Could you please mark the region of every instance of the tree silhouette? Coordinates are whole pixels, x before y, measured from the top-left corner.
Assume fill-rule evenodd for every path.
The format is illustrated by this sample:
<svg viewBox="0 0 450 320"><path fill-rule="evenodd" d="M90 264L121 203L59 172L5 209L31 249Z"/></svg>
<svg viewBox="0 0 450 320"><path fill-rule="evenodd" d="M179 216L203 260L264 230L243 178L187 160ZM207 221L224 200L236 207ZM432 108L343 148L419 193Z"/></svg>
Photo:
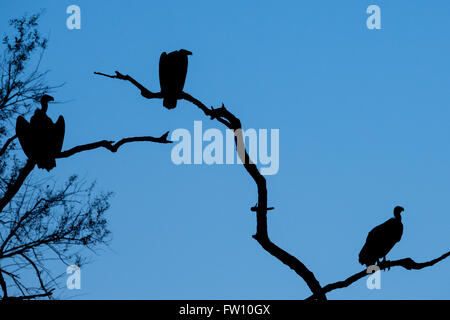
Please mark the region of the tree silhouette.
<svg viewBox="0 0 450 320"><path fill-rule="evenodd" d="M17 117L29 115L35 102L44 94L55 90L59 86L48 86L45 81L46 72L39 72L39 64L28 74L27 67L36 50L43 52L48 41L40 36L37 29L39 14L10 21L17 34L12 42L7 36L3 41L6 49L1 61L0 114L1 119L0 134L2 145L0 149L0 189L2 193L0 200L0 286L3 299L27 299L51 297L58 284L59 277L50 272L47 265L55 260L67 265L73 263L80 265L83 261L82 249L92 249L107 242L109 233L105 213L108 209L110 193L95 191L95 185L72 176L60 187L49 178L37 180L30 176L37 164L32 160L22 161L23 153L17 146L13 125ZM269 237L267 218L268 211L275 208L268 207L267 182L250 157L245 147L241 121L223 105L219 108L207 107L204 103L184 91L175 98L188 101L212 120L216 120L234 132L236 149L246 171L257 185L257 204L249 210L256 213L256 232L253 237L263 249L296 272L305 282L311 291L311 296L307 300L326 300L328 292L348 286L369 274L365 269L341 281L322 286L317 277L302 261L276 245ZM159 137L148 136L123 138L117 141L105 140L75 146L56 155L57 162L82 152L103 148L115 153L124 143L139 142L170 143L167 132ZM450 251L439 257L419 264L410 258L381 262L378 266L382 271L398 266L410 270L417 270L431 266L447 258ZM142 96L148 99L164 99L163 93L150 91L132 77L116 71L114 75L94 72L99 75L130 82L139 89ZM24 282L22 275L32 272L32 283Z"/></svg>
<svg viewBox="0 0 450 320"><path fill-rule="evenodd" d="M292 269L303 279L313 294L306 300L317 300L322 301L327 300L326 293L341 288L346 287L350 285L368 274L368 268L350 277L345 280L323 286L319 282L315 274L298 259L278 246L269 238L267 222L267 212L275 208L267 206L267 181L250 158L245 147L244 139L242 133L242 128L241 121L223 105L218 108L209 108L203 103L186 92L182 92L178 97L191 103L198 108L207 116L212 120L218 121L234 132L235 144L237 151L245 169L254 181L257 187L257 205L249 209L256 213L256 233L252 236L267 252ZM436 263L446 258L450 255L450 251L438 258L422 263L418 263L410 258L406 258L393 261L382 261L379 266L380 270L385 270L395 266L400 266L408 270L417 270L434 265ZM95 74L114 79L118 79L127 81L131 83L139 89L142 96L148 99L163 99L162 93L150 91L132 77L115 70L115 74L111 75L99 72L93 72Z"/></svg>
<svg viewBox="0 0 450 320"><path fill-rule="evenodd" d="M105 213L108 209L111 193L95 191L95 184L80 180L76 175L69 177L65 183L60 186L50 178L33 179L30 175L37 165L33 160L22 161L23 153L18 146L14 126L17 117L29 115L34 109L34 105L46 93L52 92L59 87L46 84L45 77L47 73L39 71L39 63L47 44L47 39L42 38L38 30L39 13L17 19L9 20L16 33L11 41L7 35L3 40L5 50L1 58L0 93L0 142L2 146L0 150L0 291L1 299L30 299L46 297L51 298L54 291L59 285L60 275L53 274L48 266L56 261L66 265L75 264L80 266L84 261L82 249L94 249L99 245L107 243L109 232ZM159 137L148 136L124 138L118 141L104 140L77 146L61 152L56 157L58 161L81 152L103 148L115 153L124 144L135 142L169 143L166 133ZM38 52L37 61L33 69L30 65Z"/></svg>

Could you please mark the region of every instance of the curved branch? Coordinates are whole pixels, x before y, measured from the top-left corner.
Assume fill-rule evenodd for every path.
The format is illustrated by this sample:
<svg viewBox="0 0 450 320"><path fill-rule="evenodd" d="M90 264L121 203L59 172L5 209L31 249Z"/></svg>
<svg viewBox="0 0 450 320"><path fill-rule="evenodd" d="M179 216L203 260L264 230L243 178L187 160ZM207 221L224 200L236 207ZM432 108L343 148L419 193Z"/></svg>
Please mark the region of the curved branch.
<svg viewBox="0 0 450 320"><path fill-rule="evenodd" d="M37 298L44 297L48 297L52 295L54 290L55 289L52 289L47 292L38 294L21 296L13 297L9 297L4 300L10 301L13 300L31 300Z"/></svg>
<svg viewBox="0 0 450 320"><path fill-rule="evenodd" d="M450 250L439 257L429 261L420 263L416 262L410 258L406 258L397 260L389 261L383 261L377 266L382 270L390 269L392 267L402 267L407 270L419 270L428 267L432 266L437 263L445 259L450 256ZM331 291L347 287L369 274L366 269L351 276L344 280L333 283L327 285L322 288L322 292L326 294ZM315 298L315 295L313 295L305 300L311 300Z"/></svg>
<svg viewBox="0 0 450 320"><path fill-rule="evenodd" d="M267 208L267 194L266 179L259 171L257 167L250 158L245 148L244 139L242 133L242 128L240 120L227 110L224 105L217 109L212 108L208 109L204 104L187 93L183 93L182 98L192 103L198 107L208 116L219 121L224 124L230 129L234 131L235 137L235 142L238 154L246 170L255 182L257 186L258 194L258 201L256 207L251 208L251 211L256 211L257 221L257 227L256 234L252 236L265 250L297 273L306 283L317 299L322 300L326 300L326 296L323 292L319 282L311 271L298 259L279 247L270 240L267 229L267 211L274 208Z"/></svg>
<svg viewBox="0 0 450 320"><path fill-rule="evenodd" d="M148 136L141 137L137 137L123 138L117 142L104 140L92 143L77 146L65 151L61 152L56 158L67 158L77 153L78 153L99 148L105 148L114 153L123 145L127 143L134 142L152 142L165 144L173 142L166 139L169 132L165 132L162 136L157 138Z"/></svg>
<svg viewBox="0 0 450 320"><path fill-rule="evenodd" d="M148 99L155 98L162 98L162 94L159 92L160 93L155 93L151 92L129 75L124 75L117 71L115 71L115 75L110 75L99 72L94 72L94 74L103 76L111 78L129 81L134 85L141 91L141 95Z"/></svg>
<svg viewBox="0 0 450 320"><path fill-rule="evenodd" d="M326 296L319 282L311 271L299 260L274 244L269 238L267 228L267 193L266 180L252 161L249 156L246 150L242 130L241 121L224 107L223 103L220 108L215 109L206 107L201 101L184 92L183 92L179 98L190 102L202 110L204 114L212 119L216 119L230 129L234 131L236 148L239 156L246 170L256 183L258 195L257 206L252 208L251 211L255 211L257 220L256 229L256 234L252 236L262 247L262 248L295 271L306 283L314 295L315 299L326 300ZM111 75L95 72L95 74L117 79L129 81L141 91L141 95L149 99L156 98L162 98L161 93L153 93L148 90L138 82L128 75L124 75L115 70L116 75Z"/></svg>
<svg viewBox="0 0 450 320"><path fill-rule="evenodd" d="M15 134L14 136L13 136L7 140L3 146L0 150L0 157L5 153L8 147L17 137Z"/></svg>
<svg viewBox="0 0 450 320"><path fill-rule="evenodd" d="M34 261L23 253L21 253L21 256L27 260L32 266L35 271L37 277L39 281L41 288L44 292L45 294L52 295L51 290L49 291L45 285L42 279L40 270L39 269Z"/></svg>
<svg viewBox="0 0 450 320"><path fill-rule="evenodd" d="M17 178L8 188L1 199L0 200L0 212L2 212L5 207L12 199L19 190L22 185L27 177L35 167L35 162L31 160L27 160L25 166L21 169Z"/></svg>
<svg viewBox="0 0 450 320"><path fill-rule="evenodd" d="M7 286L2 273L3 273L3 270L0 269L0 288L2 289L3 293L2 299L7 299L8 297L8 293Z"/></svg>
<svg viewBox="0 0 450 320"><path fill-rule="evenodd" d="M77 153L103 147L113 152L117 152L118 148L127 143L142 141L161 143L165 144L168 143L173 143L167 139L169 131L162 135L162 136L157 138L148 136L126 138L122 139L117 142L104 140L93 143L77 146L62 152L55 158L67 158ZM26 165L21 169L17 178L8 188L0 200L0 212L2 212L6 205L9 203L19 190L27 177L35 167L36 163L28 158Z"/></svg>

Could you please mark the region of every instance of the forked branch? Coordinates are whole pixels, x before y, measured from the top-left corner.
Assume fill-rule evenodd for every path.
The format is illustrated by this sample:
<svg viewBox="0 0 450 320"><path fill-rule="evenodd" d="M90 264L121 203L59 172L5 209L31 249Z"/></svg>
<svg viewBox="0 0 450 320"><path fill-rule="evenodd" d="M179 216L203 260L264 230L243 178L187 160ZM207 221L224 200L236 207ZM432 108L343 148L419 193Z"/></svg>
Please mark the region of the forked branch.
<svg viewBox="0 0 450 320"><path fill-rule="evenodd" d="M105 140L77 146L62 152L56 158L67 158L78 153L99 148L105 148L112 152L116 152L123 144L134 142L152 142L166 144L172 142L167 139L169 131L158 137L154 137L148 136L124 138L117 142ZM29 159L28 159L24 167L20 171L17 177L8 187L2 198L0 200L0 212L2 212L6 205L9 203L19 190L23 184L25 180L35 167L35 162Z"/></svg>
<svg viewBox="0 0 450 320"><path fill-rule="evenodd" d="M91 150L99 148L105 148L114 153L123 145L127 143L136 142L152 142L166 144L173 142L166 139L169 133L168 131L161 136L156 138L149 136L137 137L123 138L117 142L105 140L103 140L96 142L77 146L65 151L61 152L56 158L66 158L80 152Z"/></svg>

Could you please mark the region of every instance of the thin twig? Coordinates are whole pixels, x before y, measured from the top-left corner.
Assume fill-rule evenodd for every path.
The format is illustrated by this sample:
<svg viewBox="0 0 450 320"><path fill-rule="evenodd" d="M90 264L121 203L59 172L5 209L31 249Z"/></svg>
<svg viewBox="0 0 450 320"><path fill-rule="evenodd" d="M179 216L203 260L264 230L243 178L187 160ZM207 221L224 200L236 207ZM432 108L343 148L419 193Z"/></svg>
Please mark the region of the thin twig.
<svg viewBox="0 0 450 320"><path fill-rule="evenodd" d="M117 142L104 140L93 143L77 146L62 152L56 158L67 158L77 153L103 147L113 152L117 152L118 148L127 143L143 141L161 143L165 144L173 142L167 140L168 132L157 138L148 136L126 138L122 139ZM19 190L26 178L31 172L35 166L35 162L29 159L26 164L21 170L16 180L8 188L0 200L0 212L2 212L5 207L12 199Z"/></svg>
<svg viewBox="0 0 450 320"><path fill-rule="evenodd" d="M20 171L18 176L14 182L8 188L1 199L0 200L0 212L2 212L5 207L12 199L19 190L22 185L27 177L31 172L35 166L35 162L31 160L28 160L25 165Z"/></svg>
<svg viewBox="0 0 450 320"><path fill-rule="evenodd" d="M134 142L152 142L165 144L172 143L172 141L166 140L169 132L165 132L162 136L157 138L149 136L137 137L123 138L117 142L104 140L92 143L77 146L65 151L61 152L56 158L66 158L80 152L91 150L98 148L105 148L114 153L123 145L127 143Z"/></svg>
<svg viewBox="0 0 450 320"><path fill-rule="evenodd" d="M47 292L38 294L31 295L27 295L14 297L7 297L5 300L9 301L14 300L29 300L38 298L43 297L48 297L52 295L54 290L55 289L52 289Z"/></svg>
<svg viewBox="0 0 450 320"><path fill-rule="evenodd" d="M8 147L17 137L15 134L14 136L13 136L7 140L3 146L0 151L0 157L5 153Z"/></svg>
<svg viewBox="0 0 450 320"><path fill-rule="evenodd" d="M94 72L94 74L103 76L115 79L126 80L124 81L129 81L134 85L141 91L141 95L148 99L155 98L162 98L162 94L160 92L156 93L154 93L149 90L142 85L129 75L124 75L117 71L115 71L115 75L109 75L104 73L98 72Z"/></svg>

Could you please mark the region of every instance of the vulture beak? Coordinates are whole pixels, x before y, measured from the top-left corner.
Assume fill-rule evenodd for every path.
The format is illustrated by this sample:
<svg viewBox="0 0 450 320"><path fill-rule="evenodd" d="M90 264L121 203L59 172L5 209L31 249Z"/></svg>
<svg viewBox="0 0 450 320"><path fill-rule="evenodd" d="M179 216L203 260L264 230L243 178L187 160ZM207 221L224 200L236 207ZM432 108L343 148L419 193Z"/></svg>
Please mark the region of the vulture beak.
<svg viewBox="0 0 450 320"><path fill-rule="evenodd" d="M41 99L41 102L47 103L46 102L54 101L54 98L52 96L45 94L44 94Z"/></svg>
<svg viewBox="0 0 450 320"><path fill-rule="evenodd" d="M178 51L180 51L180 52L185 54L188 55L192 55L192 52L189 51L184 49L182 49Z"/></svg>

